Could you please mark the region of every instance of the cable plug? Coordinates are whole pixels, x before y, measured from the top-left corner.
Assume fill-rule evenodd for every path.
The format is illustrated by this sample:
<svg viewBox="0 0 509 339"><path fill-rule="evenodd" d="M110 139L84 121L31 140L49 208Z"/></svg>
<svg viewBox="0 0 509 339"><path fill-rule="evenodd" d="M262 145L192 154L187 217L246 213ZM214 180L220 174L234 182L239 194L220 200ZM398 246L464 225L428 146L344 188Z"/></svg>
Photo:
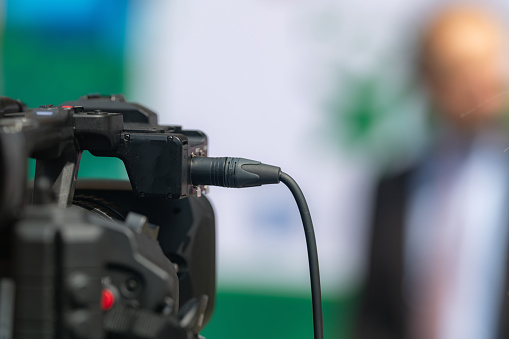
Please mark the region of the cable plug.
<svg viewBox="0 0 509 339"><path fill-rule="evenodd" d="M193 185L209 185L236 188L259 186L267 184L276 184L280 182L281 168L265 164L257 161L241 158L223 157L219 158L197 157L191 158L190 171L190 180Z"/></svg>

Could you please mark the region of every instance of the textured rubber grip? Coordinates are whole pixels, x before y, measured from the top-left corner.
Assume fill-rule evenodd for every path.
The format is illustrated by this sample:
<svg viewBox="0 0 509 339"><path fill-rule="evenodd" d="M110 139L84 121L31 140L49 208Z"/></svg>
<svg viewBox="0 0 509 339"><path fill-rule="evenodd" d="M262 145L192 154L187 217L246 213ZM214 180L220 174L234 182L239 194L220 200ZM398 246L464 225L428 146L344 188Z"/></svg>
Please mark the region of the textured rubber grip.
<svg viewBox="0 0 509 339"><path fill-rule="evenodd" d="M191 159L190 174L190 180L193 185L208 185L237 188L258 186L266 184L275 184L279 183L279 178L281 171L279 167L264 164L258 161L241 158L231 158L233 157L221 158L196 157Z"/></svg>

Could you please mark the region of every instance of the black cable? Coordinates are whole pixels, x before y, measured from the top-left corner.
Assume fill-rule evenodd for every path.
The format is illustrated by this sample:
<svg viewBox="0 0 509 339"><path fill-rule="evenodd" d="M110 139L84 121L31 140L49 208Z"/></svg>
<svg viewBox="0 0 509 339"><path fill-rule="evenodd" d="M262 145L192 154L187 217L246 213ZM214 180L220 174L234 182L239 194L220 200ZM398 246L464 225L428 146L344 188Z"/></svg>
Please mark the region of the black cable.
<svg viewBox="0 0 509 339"><path fill-rule="evenodd" d="M317 248L313 225L308 206L304 196L300 188L294 179L286 173L281 172L280 177L280 181L284 183L291 191L296 201L302 219L306 241L308 253L312 302L313 316L314 338L317 339L324 339L323 324L323 317L321 293L319 268Z"/></svg>
<svg viewBox="0 0 509 339"><path fill-rule="evenodd" d="M276 184L281 181L290 189L297 203L302 219L307 246L310 276L313 317L314 339L324 339L323 326L323 313L322 309L320 279L317 249L315 236L311 217L307 203L301 189L292 177L285 173L281 172L280 168L244 158L218 158L196 157L191 159L189 179L193 185L212 185L226 187L234 187L239 188L257 186L268 184Z"/></svg>

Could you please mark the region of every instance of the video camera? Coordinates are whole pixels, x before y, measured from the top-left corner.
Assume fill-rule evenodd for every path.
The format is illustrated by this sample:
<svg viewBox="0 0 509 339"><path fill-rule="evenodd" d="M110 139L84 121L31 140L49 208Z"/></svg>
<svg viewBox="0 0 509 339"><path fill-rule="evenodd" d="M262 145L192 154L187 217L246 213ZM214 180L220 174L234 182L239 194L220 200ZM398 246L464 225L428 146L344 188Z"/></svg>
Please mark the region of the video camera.
<svg viewBox="0 0 509 339"><path fill-rule="evenodd" d="M122 95L87 95L75 101L29 109L20 101L4 97L0 99L0 339L113 338L156 338L185 339L200 338L199 332L211 317L215 302L215 229L214 212L208 200L202 194L211 185L230 187L247 187L283 182L290 188L296 199L303 218L310 255L310 266L315 329L315 337L323 338L318 261L311 220L304 197L295 182L277 167L242 158L207 158L207 137L200 131L183 129L179 126L158 126L156 114L143 106L127 102ZM116 157L123 160L130 181L76 179L83 150L100 157ZM29 157L37 159L33 183L27 182L27 161Z"/></svg>

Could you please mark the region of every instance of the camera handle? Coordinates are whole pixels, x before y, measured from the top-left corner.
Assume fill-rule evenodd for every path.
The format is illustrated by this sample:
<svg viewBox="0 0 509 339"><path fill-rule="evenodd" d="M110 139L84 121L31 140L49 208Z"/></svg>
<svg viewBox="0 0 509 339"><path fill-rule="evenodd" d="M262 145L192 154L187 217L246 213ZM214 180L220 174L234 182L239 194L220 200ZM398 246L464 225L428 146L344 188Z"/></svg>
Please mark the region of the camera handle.
<svg viewBox="0 0 509 339"><path fill-rule="evenodd" d="M65 147L60 157L48 159L37 159L34 180L34 187L33 204L43 204L51 201L55 201L59 207L67 207L72 204L77 178L78 170L82 152L77 150L73 143L68 143ZM50 196L52 194L56 195L54 197Z"/></svg>

